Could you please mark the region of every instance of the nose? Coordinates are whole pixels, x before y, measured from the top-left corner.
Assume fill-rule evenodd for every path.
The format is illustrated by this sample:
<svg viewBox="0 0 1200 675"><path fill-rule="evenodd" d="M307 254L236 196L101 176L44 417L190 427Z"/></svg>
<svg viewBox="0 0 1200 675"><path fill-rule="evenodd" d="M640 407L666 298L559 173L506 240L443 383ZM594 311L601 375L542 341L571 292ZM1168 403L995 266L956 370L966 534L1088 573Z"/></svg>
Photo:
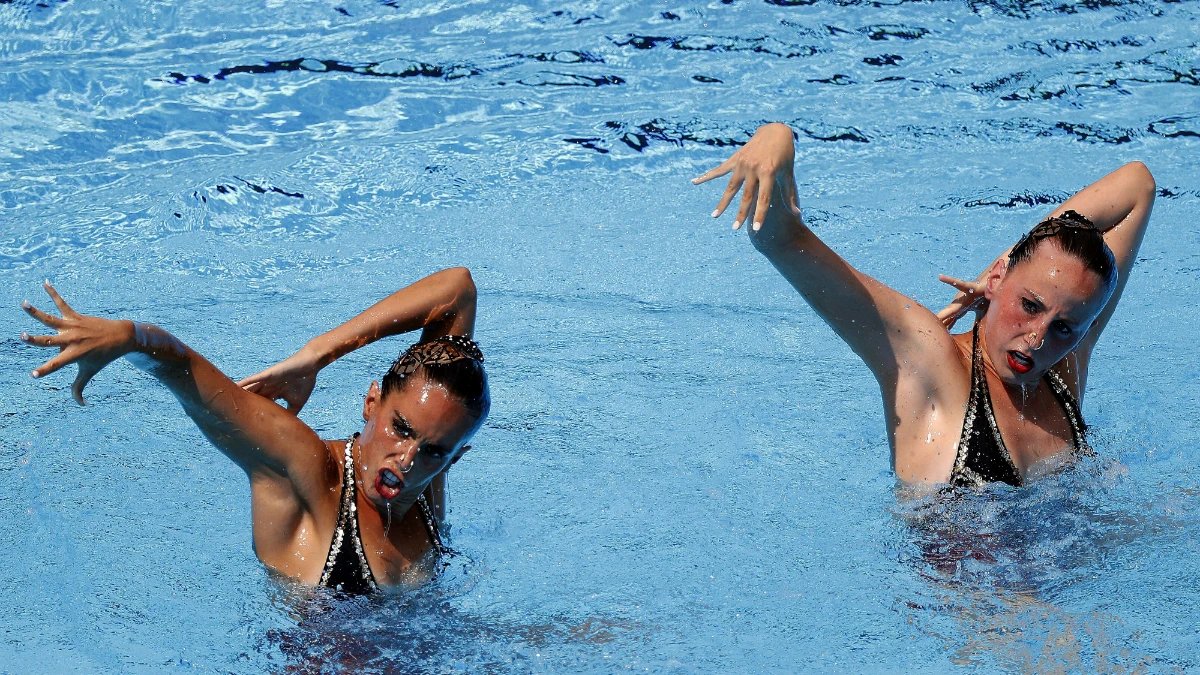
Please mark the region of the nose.
<svg viewBox="0 0 1200 675"><path fill-rule="evenodd" d="M1025 336L1025 341L1030 348L1035 351L1041 348L1044 343L1046 332L1046 326L1037 327Z"/></svg>
<svg viewBox="0 0 1200 675"><path fill-rule="evenodd" d="M404 454L400 457L399 468L401 473L406 474L411 470L415 463L415 459L418 452L418 447L416 443L409 443Z"/></svg>

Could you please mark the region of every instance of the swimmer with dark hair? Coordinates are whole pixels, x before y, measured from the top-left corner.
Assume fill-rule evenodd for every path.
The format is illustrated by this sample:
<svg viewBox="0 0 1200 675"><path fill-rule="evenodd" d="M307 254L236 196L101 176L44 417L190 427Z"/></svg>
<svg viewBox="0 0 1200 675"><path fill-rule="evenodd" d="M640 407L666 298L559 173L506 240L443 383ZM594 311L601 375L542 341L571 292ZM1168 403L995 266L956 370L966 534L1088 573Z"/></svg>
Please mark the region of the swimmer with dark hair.
<svg viewBox="0 0 1200 675"><path fill-rule="evenodd" d="M893 468L901 482L977 486L999 481L1013 486L1089 452L1080 408L1092 351L1115 310L1135 262L1151 213L1157 187L1148 169L1140 161L1127 164L1073 195L972 281L939 277L959 291L951 303L937 314L848 264L805 225L796 198L793 131L784 124L767 124L725 162L692 181L697 184L730 174L729 183L712 217L721 216L740 189L742 196L733 229L747 223L751 242L865 363L881 387ZM974 310L978 318L970 331L954 335L949 332L959 318Z"/></svg>
<svg viewBox="0 0 1200 675"><path fill-rule="evenodd" d="M198 353L158 326L82 315L74 311L47 281L45 288L61 314L58 318L23 302L24 310L58 334L20 336L26 344L59 349L59 354L31 372L41 378L73 363L79 367L71 392L81 405L85 385L108 364L123 356L168 387L205 436L246 473L250 481L254 551L263 565L292 580L358 594L427 577L436 567L433 558L447 551L441 537L445 471L469 449L467 443L489 413L490 399L481 351L471 338L476 314L476 290L468 269L456 268L437 272L389 296L342 325L313 339L286 360L236 384ZM296 416L313 390L319 371L340 357L374 341L421 328L421 340L403 353L380 382L371 382L365 396L362 431L347 440L324 440Z"/></svg>

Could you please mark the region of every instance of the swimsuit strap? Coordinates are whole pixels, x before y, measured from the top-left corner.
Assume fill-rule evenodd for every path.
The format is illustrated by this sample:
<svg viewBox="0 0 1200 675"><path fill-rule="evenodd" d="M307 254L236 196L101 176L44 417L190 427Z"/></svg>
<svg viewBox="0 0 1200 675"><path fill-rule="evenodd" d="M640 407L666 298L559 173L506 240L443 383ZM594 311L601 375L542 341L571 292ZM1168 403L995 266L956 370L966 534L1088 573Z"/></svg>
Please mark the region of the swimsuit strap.
<svg viewBox="0 0 1200 675"><path fill-rule="evenodd" d="M334 569L337 557L347 537L352 542L353 550L358 562L358 572L364 582L372 591L376 589L377 585L366 559L361 539L357 516L356 492L353 476L353 447L358 437L357 433L347 441L344 455L342 489L341 498L334 536L320 582L321 586L327 586Z"/></svg>
<svg viewBox="0 0 1200 675"><path fill-rule="evenodd" d="M440 555L452 552L443 543L437 521L433 516L423 492L418 498L415 504L422 521L432 544L433 550Z"/></svg>
<svg viewBox="0 0 1200 675"><path fill-rule="evenodd" d="M1079 403L1059 374L1052 369L1045 374L1044 378L1066 413L1072 431L1075 453L1080 456L1092 456L1094 452L1087 442L1086 437L1087 426L1083 419Z"/></svg>

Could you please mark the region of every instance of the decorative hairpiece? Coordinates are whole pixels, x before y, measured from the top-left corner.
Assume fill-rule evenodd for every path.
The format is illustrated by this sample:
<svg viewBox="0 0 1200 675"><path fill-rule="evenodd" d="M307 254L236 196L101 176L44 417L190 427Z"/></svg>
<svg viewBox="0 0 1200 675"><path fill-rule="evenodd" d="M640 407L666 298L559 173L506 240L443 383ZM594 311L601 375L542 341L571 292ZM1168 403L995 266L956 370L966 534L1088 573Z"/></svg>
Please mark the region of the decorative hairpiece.
<svg viewBox="0 0 1200 675"><path fill-rule="evenodd" d="M1101 232L1088 218L1073 210L1068 210L1058 216L1052 217L1042 221L1020 239L1011 249L1013 253L1017 252L1031 241L1054 236L1064 229L1071 230Z"/></svg>
<svg viewBox="0 0 1200 675"><path fill-rule="evenodd" d="M391 366L389 373L403 378L414 373L424 364L444 365L464 360L471 360L482 364L485 359L475 340L459 335L445 335L430 341L412 345Z"/></svg>

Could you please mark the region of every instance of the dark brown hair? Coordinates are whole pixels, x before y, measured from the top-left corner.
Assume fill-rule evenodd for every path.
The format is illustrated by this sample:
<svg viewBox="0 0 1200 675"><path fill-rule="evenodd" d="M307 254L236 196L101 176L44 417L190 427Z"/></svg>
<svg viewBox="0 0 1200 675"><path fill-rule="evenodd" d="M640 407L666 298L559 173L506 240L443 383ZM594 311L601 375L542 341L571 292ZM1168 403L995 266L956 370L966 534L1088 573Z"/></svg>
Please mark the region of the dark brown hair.
<svg viewBox="0 0 1200 675"><path fill-rule="evenodd" d="M1060 215L1041 222L1013 246L1008 259L1008 266L1010 270L1017 265L1030 259L1043 240L1054 240L1065 253L1073 256L1083 262L1086 268L1096 273L1109 289L1117 280L1117 271L1115 257L1105 242L1101 231L1086 217L1069 209Z"/></svg>
<svg viewBox="0 0 1200 675"><path fill-rule="evenodd" d="M426 342L414 344L399 356L383 379L381 386L381 398L386 399L391 392L400 391L419 371L430 381L444 386L451 395L463 402L464 406L481 419L486 417L490 409L490 395L486 373L483 367L483 355L474 341L463 336L449 335Z"/></svg>

